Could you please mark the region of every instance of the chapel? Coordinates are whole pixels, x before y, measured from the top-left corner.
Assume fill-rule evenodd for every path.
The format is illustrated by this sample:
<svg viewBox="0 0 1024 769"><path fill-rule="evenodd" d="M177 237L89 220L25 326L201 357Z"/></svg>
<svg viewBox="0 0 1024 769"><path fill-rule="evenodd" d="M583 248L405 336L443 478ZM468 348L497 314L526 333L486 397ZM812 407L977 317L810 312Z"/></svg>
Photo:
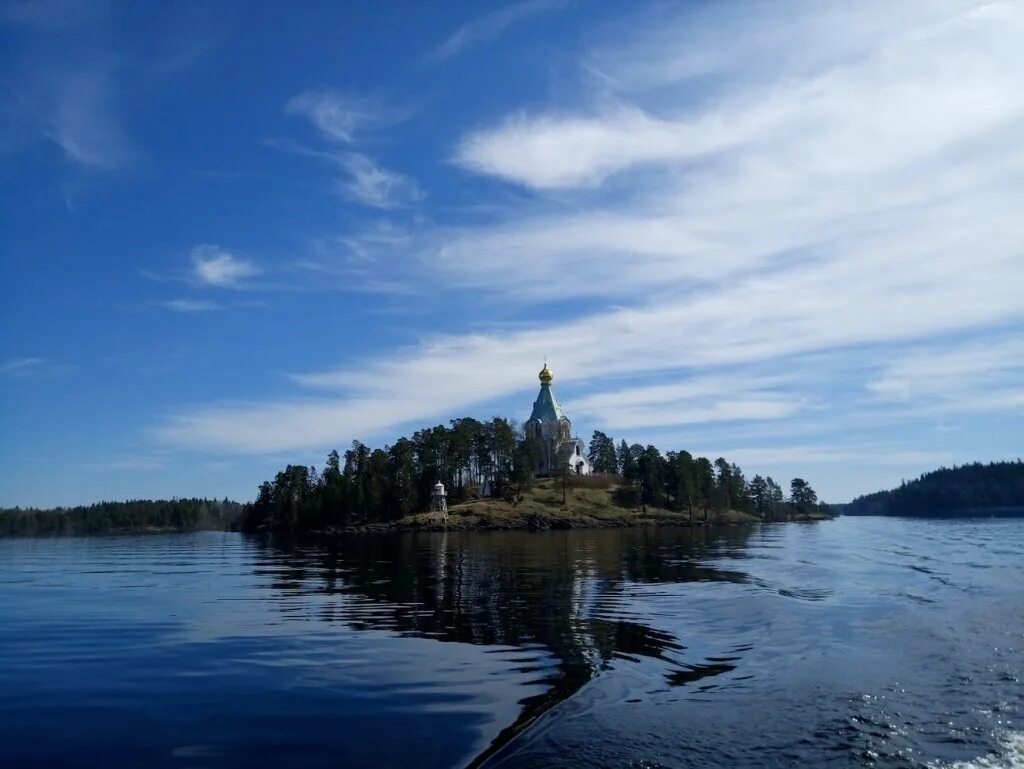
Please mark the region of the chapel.
<svg viewBox="0 0 1024 769"><path fill-rule="evenodd" d="M569 472L581 475L590 475L590 465L583 440L572 435L571 422L562 409L552 389L553 373L546 362L539 374L541 386L530 417L524 427L526 438L535 440L541 446L541 455L536 468L536 475L557 475L567 468Z"/></svg>

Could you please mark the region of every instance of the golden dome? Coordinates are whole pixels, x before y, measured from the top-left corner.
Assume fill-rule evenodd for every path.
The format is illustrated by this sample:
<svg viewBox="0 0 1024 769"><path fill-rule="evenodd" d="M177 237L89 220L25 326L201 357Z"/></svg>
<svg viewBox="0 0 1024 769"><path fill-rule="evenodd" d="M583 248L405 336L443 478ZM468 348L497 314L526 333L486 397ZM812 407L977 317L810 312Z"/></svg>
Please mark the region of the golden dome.
<svg viewBox="0 0 1024 769"><path fill-rule="evenodd" d="M546 384L551 382L553 378L553 374L546 361L543 368L539 374L539 378L541 382Z"/></svg>

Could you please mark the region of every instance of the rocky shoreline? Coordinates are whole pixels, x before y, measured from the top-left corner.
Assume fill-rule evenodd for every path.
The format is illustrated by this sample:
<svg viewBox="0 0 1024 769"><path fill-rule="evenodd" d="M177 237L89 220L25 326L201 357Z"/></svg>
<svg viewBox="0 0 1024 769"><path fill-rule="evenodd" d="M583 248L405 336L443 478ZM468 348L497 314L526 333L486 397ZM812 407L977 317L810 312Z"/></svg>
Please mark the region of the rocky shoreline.
<svg viewBox="0 0 1024 769"><path fill-rule="evenodd" d="M797 515L787 521L765 521L755 516L733 510L710 514L705 518L700 511L692 518L686 513L663 510L638 510L622 509L609 514L608 509L588 511L578 510L568 511L560 509L543 511L533 509L496 511L481 503L471 503L452 510L446 520L438 513L420 513L393 522L371 523L319 530L311 533L325 535L387 533L417 531L539 531L644 527L686 527L749 526L765 523L810 522L830 519L823 515Z"/></svg>

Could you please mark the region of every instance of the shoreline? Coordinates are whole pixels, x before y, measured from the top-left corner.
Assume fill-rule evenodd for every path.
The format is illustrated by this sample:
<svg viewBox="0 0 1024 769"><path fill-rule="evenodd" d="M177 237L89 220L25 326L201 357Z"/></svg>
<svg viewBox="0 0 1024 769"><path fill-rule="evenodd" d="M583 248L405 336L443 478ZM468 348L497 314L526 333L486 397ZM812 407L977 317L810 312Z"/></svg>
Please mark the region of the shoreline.
<svg viewBox="0 0 1024 769"><path fill-rule="evenodd" d="M805 523L832 520L833 516L814 514L799 515L785 520L766 520L734 510L704 518L691 519L687 514L661 510L644 512L624 509L620 515L610 517L575 513L546 513L527 512L511 517L472 513L450 513L446 522L439 513L419 513L394 522L370 523L340 527L330 527L294 533L315 536L328 536L414 532L442 532L447 531L470 532L517 531L542 532L546 531L658 527L699 528L753 526L763 524Z"/></svg>

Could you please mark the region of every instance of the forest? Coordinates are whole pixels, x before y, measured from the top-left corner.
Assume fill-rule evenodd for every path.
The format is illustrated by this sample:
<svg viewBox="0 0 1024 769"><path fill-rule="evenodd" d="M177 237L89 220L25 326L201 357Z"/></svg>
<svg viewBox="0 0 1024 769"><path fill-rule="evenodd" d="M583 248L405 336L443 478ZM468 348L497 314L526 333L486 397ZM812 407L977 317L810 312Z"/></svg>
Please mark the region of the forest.
<svg viewBox="0 0 1024 769"><path fill-rule="evenodd" d="M903 483L897 488L861 496L841 508L844 515L878 515L932 517L951 517L973 513L988 515L1009 515L1024 516L1024 461L1019 460L986 464L976 463L939 469L924 474L915 480Z"/></svg>
<svg viewBox="0 0 1024 769"><path fill-rule="evenodd" d="M242 514L246 505L226 500L193 499L135 500L120 502L101 502L92 505L50 509L20 508L0 509L0 536L61 536L154 531L190 531L200 529L224 530L231 527Z"/></svg>
<svg viewBox="0 0 1024 769"><path fill-rule="evenodd" d="M322 470L302 465L289 465L259 487L257 498L241 519L241 528L251 531L290 531L319 530L392 522L428 507L433 484L443 482L453 504L483 493L514 501L522 489L530 487L541 448L522 436L512 421L497 417L489 421L464 418L419 431L386 447L373 449L356 440L343 455L330 451ZM708 513L735 509L770 521L825 510L810 484L799 478L791 480L788 496L772 478L756 475L748 481L740 467L722 458L695 457L686 451L663 452L651 445L619 443L599 430L590 442L589 451L594 473L617 477L616 501L624 507L650 506L688 512L692 518L708 517Z"/></svg>

